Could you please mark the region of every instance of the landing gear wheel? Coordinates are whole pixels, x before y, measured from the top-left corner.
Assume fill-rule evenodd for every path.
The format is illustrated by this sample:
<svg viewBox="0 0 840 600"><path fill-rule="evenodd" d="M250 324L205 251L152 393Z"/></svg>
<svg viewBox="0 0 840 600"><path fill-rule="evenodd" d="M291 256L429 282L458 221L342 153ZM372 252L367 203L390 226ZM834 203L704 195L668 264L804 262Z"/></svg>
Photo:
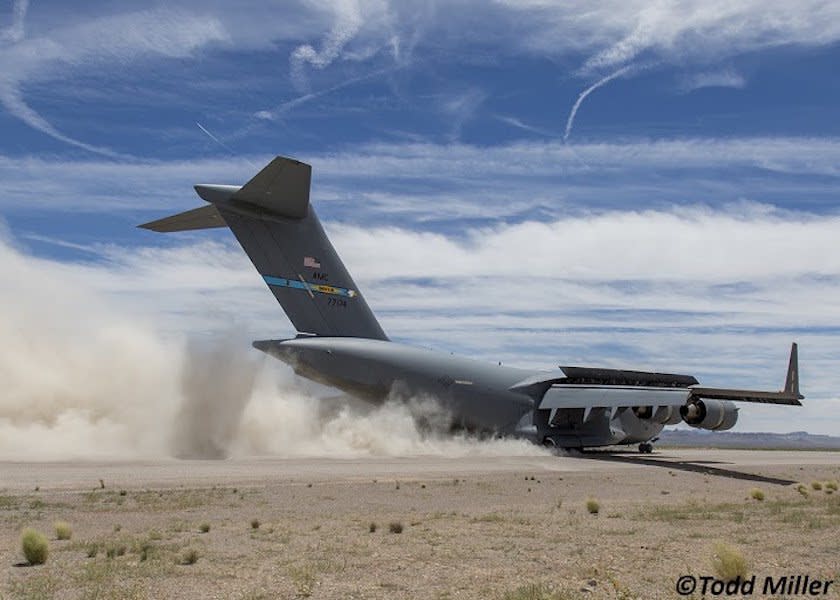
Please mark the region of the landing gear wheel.
<svg viewBox="0 0 840 600"><path fill-rule="evenodd" d="M652 453L653 449L653 445L649 443L645 442L646 443L641 443L638 448L640 453L647 454L648 454Z"/></svg>

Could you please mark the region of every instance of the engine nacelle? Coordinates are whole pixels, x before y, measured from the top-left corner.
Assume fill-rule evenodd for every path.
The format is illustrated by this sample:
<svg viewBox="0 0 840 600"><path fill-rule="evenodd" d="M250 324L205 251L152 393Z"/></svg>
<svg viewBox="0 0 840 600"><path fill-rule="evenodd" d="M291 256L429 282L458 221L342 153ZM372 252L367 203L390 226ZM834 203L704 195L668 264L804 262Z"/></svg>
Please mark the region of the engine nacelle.
<svg viewBox="0 0 840 600"><path fill-rule="evenodd" d="M661 406L657 407L649 406L639 406L632 409L635 416L640 419L646 420L665 425L673 425L679 423L681 419L680 411L675 407L669 406Z"/></svg>
<svg viewBox="0 0 840 600"><path fill-rule="evenodd" d="M681 407L679 412L683 421L693 427L716 431L722 431L730 429L737 423L738 415L738 409L732 401L708 400L695 400Z"/></svg>

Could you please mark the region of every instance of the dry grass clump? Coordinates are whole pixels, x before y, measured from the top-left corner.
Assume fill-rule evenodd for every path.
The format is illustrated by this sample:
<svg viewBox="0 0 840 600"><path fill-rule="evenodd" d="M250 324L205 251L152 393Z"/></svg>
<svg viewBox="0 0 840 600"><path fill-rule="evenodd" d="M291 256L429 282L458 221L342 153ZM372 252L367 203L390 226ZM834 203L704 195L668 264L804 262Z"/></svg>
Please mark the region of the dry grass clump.
<svg viewBox="0 0 840 600"><path fill-rule="evenodd" d="M44 564L48 557L49 551L48 542L45 536L39 532L31 528L27 528L23 530L21 537L21 547L25 558L30 565L37 565Z"/></svg>
<svg viewBox="0 0 840 600"><path fill-rule="evenodd" d="M825 483L825 488L827 492L830 490L833 492L838 491L838 482L834 480Z"/></svg>
<svg viewBox="0 0 840 600"><path fill-rule="evenodd" d="M195 564L198 560L199 556L198 551L194 549L186 549L179 557L178 563L182 565L191 565Z"/></svg>
<svg viewBox="0 0 840 600"><path fill-rule="evenodd" d="M816 491L820 491L823 487L821 482L817 481L813 481L811 484L812 489Z"/></svg>
<svg viewBox="0 0 840 600"><path fill-rule="evenodd" d="M202 533L207 533L210 531L211 527L209 523L202 523L199 527L199 531Z"/></svg>
<svg viewBox="0 0 840 600"><path fill-rule="evenodd" d="M550 586L539 583L537 584L528 584L506 592L501 597L502 600L562 600L568 597L561 592L553 590Z"/></svg>
<svg viewBox="0 0 840 600"><path fill-rule="evenodd" d="M391 522L389 525L389 532L395 534L399 534L403 532L403 525L401 522L395 521L397 522Z"/></svg>
<svg viewBox="0 0 840 600"><path fill-rule="evenodd" d="M739 577L743 579L747 577L747 565L746 560L740 550L722 542L720 542L714 545L713 554L711 560L714 571L721 580L727 581L731 581Z"/></svg>
<svg viewBox="0 0 840 600"><path fill-rule="evenodd" d="M67 523L62 521L56 521L54 524L54 528L57 540L70 540L72 536L72 530L71 526Z"/></svg>
<svg viewBox="0 0 840 600"><path fill-rule="evenodd" d="M116 543L107 545L105 552L107 558L112 559L117 557L121 557L125 555L127 550L127 546L123 543Z"/></svg>
<svg viewBox="0 0 840 600"><path fill-rule="evenodd" d="M594 498L589 498L586 502L586 507L587 511L591 514L598 514L600 510L600 503Z"/></svg>
<svg viewBox="0 0 840 600"><path fill-rule="evenodd" d="M765 497L764 491L759 488L753 488L750 492L750 497L757 501L764 501Z"/></svg>
<svg viewBox="0 0 840 600"><path fill-rule="evenodd" d="M306 598L311 597L317 584L317 576L314 568L310 565L305 565L290 570L289 574L296 588L296 596L300 598Z"/></svg>
<svg viewBox="0 0 840 600"><path fill-rule="evenodd" d="M807 497L808 497L809 493L807 487L804 483L801 483L797 484L796 489L802 496Z"/></svg>

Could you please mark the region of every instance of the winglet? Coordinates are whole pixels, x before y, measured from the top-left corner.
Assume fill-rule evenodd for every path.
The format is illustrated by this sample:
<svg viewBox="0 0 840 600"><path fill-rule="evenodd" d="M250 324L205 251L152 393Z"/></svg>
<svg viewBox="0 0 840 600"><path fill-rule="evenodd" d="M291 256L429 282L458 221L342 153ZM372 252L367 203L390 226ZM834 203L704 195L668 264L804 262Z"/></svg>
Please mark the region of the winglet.
<svg viewBox="0 0 840 600"><path fill-rule="evenodd" d="M798 347L796 342L792 343L788 369L785 383L784 392L800 399L804 399L800 392L799 387Z"/></svg>

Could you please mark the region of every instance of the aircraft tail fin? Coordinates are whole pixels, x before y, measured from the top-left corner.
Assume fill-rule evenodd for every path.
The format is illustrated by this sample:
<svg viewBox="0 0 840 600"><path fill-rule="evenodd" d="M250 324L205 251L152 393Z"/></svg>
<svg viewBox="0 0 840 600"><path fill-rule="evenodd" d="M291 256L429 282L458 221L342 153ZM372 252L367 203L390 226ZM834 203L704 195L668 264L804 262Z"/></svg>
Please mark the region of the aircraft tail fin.
<svg viewBox="0 0 840 600"><path fill-rule="evenodd" d="M139 226L154 231L169 232L223 226L229 227L295 327L299 332L323 336L359 337L384 340L388 339L325 233L319 219L309 201L311 166L295 160L278 156L242 187L213 185L195 185L196 192L210 205Z"/></svg>
<svg viewBox="0 0 840 600"><path fill-rule="evenodd" d="M785 383L784 392L787 394L801 398L799 387L798 347L797 343L792 343L787 374Z"/></svg>

